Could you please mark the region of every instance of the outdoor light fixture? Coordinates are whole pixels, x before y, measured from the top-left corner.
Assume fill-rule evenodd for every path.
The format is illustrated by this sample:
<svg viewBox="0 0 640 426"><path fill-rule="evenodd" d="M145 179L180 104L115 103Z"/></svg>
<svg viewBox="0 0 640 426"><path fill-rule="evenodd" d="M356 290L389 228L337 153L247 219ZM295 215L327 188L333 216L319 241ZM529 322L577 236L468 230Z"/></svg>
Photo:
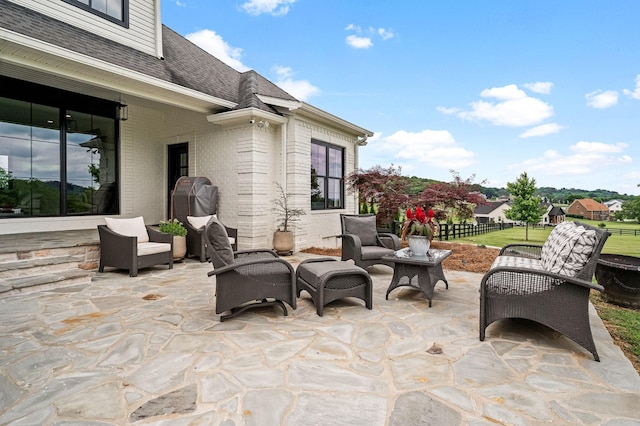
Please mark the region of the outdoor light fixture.
<svg viewBox="0 0 640 426"><path fill-rule="evenodd" d="M128 118L128 106L125 101L120 100L118 104L116 106L116 116L117 120L122 121L126 121Z"/></svg>
<svg viewBox="0 0 640 426"><path fill-rule="evenodd" d="M257 124L258 128L269 127L269 122L265 120L260 120Z"/></svg>

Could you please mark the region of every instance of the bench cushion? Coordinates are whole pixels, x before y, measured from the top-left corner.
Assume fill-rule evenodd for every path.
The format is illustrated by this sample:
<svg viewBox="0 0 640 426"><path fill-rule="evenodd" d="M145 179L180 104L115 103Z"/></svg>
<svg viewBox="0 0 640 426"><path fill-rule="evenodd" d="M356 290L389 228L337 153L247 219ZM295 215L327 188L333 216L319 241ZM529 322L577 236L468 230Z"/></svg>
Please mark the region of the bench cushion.
<svg viewBox="0 0 640 426"><path fill-rule="evenodd" d="M216 216L217 217L216 215L207 215L205 216L187 216L187 220L192 227L197 230L203 229L211 218L212 216Z"/></svg>
<svg viewBox="0 0 640 426"><path fill-rule="evenodd" d="M105 217L105 221L108 228L112 231L118 234L130 237L137 237L137 243L144 243L149 241L149 237L144 223L143 216L132 218L113 218Z"/></svg>
<svg viewBox="0 0 640 426"><path fill-rule="evenodd" d="M575 276L586 265L590 258L597 241L596 232L577 225L573 222L567 221L555 227L542 247L541 256L541 265L546 271L556 273L567 276Z"/></svg>
<svg viewBox="0 0 640 426"><path fill-rule="evenodd" d="M171 250L171 244L167 243L151 242L145 242L141 243L138 243L137 248L137 255L142 256L166 252Z"/></svg>

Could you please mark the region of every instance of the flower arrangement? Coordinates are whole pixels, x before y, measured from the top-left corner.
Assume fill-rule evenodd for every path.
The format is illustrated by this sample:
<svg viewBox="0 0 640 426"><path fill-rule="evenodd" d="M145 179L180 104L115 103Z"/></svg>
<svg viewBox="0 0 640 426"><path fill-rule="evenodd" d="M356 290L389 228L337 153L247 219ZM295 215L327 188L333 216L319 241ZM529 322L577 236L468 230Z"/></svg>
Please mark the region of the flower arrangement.
<svg viewBox="0 0 640 426"><path fill-rule="evenodd" d="M187 230L179 220L174 218L173 220L169 221L160 221L159 228L160 232L169 233L175 236L187 236Z"/></svg>
<svg viewBox="0 0 640 426"><path fill-rule="evenodd" d="M419 206L415 208L415 213L410 209L407 210L406 215L406 219L402 227L401 234L401 239L406 239L406 237L411 235L424 236L431 240L435 234L437 226L433 221L435 214L433 210L429 209L427 213Z"/></svg>

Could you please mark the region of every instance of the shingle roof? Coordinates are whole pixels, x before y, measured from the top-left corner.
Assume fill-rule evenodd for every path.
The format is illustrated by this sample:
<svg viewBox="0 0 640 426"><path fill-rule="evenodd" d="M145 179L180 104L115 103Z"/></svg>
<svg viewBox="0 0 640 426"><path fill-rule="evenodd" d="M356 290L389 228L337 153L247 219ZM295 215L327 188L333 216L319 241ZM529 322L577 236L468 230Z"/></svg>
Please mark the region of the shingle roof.
<svg viewBox="0 0 640 426"><path fill-rule="evenodd" d="M159 79L219 98L237 103L236 109L250 107L250 106L274 112L274 110L257 99L254 95L260 94L294 101L298 100L253 70L242 74L216 58L164 25L162 26L164 60L94 34L57 20L6 0L0 0L0 27L46 42ZM255 80L255 84L241 85L246 79Z"/></svg>
<svg viewBox="0 0 640 426"><path fill-rule="evenodd" d="M485 214L489 214L490 213L502 205L506 203L505 201L491 201L493 202L488 202L484 204L478 205L474 210L474 214L478 214L480 215Z"/></svg>
<svg viewBox="0 0 640 426"><path fill-rule="evenodd" d="M588 211L609 211L608 207L603 204L596 201L592 199L582 199L578 200L575 200L581 203Z"/></svg>

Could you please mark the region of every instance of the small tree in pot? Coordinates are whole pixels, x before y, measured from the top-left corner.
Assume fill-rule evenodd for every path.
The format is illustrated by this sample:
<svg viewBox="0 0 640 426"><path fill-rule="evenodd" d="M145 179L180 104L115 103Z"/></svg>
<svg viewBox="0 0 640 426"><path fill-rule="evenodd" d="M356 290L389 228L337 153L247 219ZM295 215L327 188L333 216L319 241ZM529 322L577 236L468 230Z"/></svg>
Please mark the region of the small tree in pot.
<svg viewBox="0 0 640 426"><path fill-rule="evenodd" d="M293 253L294 237L293 232L288 229L292 226L292 222L299 220L299 216L306 214L304 210L290 207L290 195L284 189L281 184L276 183L279 193L277 198L273 200L274 205L273 209L281 222L278 228L274 233L273 244L275 251L280 255Z"/></svg>

